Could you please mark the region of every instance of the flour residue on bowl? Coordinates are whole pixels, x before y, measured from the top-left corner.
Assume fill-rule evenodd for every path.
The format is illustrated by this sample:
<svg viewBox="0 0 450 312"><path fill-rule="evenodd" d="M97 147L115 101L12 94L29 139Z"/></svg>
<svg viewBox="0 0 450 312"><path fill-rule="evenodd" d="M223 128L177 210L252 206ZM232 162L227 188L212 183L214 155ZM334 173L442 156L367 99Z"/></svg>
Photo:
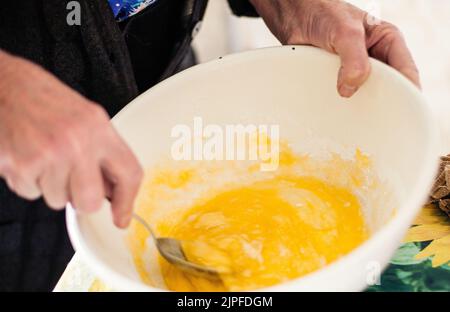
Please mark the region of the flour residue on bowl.
<svg viewBox="0 0 450 312"><path fill-rule="evenodd" d="M159 236L167 236L194 243L185 247L186 256L192 261L211 266L226 268L231 273L221 274L221 281L212 281L184 273L158 256L146 230L133 222L128 235L130 248L138 271L143 281L153 286L182 291L232 291L249 290L270 286L305 275L321 268L350 252L367 239L375 226L369 222L370 204L366 195L380 188L380 182L374 175L370 158L357 149L351 159L345 159L332 153L320 159L304 154L297 154L286 144L281 144L279 169L272 172L261 172L257 163L249 161L183 162L164 161L148 172L136 204L136 211L154 227Z"/></svg>

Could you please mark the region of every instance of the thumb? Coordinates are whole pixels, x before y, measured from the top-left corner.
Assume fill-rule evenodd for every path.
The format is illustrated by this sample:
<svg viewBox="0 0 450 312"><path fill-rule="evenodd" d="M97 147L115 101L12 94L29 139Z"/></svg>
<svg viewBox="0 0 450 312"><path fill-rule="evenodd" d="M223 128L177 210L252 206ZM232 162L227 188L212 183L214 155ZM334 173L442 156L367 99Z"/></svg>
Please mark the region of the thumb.
<svg viewBox="0 0 450 312"><path fill-rule="evenodd" d="M363 27L354 30L350 29L343 32L339 39L336 40L335 49L341 60L341 67L339 71L337 87L340 95L344 97L350 97L357 91L370 75L371 68L365 40L365 35Z"/></svg>

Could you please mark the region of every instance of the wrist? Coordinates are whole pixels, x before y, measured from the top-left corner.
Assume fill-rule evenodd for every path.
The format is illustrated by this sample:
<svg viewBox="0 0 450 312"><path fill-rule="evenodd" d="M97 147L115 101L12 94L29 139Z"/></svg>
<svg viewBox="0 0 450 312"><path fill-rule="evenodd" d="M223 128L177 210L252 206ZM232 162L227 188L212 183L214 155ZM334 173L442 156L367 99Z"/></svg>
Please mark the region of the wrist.
<svg viewBox="0 0 450 312"><path fill-rule="evenodd" d="M304 9L308 2L308 0L282 1L278 0L248 0L263 19L265 23L278 40L283 44L298 43L302 41L296 40L292 38L302 37L301 30L304 29L303 25L305 20L303 12L310 12Z"/></svg>
<svg viewBox="0 0 450 312"><path fill-rule="evenodd" d="M14 57L10 54L0 49L0 74L3 74L0 76L0 80L2 78L4 73L7 71L9 71L10 65L13 58Z"/></svg>
<svg viewBox="0 0 450 312"><path fill-rule="evenodd" d="M269 29L273 31L273 28L278 26L282 24L285 17L285 12L284 8L285 4L284 1L274 0L248 0L260 16L265 22L269 28Z"/></svg>
<svg viewBox="0 0 450 312"><path fill-rule="evenodd" d="M279 3L283 1L271 0L248 0L259 14L265 14L269 13L275 9L278 9L282 4Z"/></svg>
<svg viewBox="0 0 450 312"><path fill-rule="evenodd" d="M0 49L0 105L1 105L8 101L6 100L7 96L10 91L10 87L8 82L10 81L13 70L15 57L8 53Z"/></svg>

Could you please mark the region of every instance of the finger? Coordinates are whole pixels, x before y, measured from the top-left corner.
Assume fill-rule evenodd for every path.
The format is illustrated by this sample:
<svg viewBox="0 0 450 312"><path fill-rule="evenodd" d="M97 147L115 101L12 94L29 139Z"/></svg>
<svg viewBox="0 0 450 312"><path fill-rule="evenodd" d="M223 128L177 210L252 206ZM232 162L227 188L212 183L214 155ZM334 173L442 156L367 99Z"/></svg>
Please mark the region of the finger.
<svg viewBox="0 0 450 312"><path fill-rule="evenodd" d="M404 38L400 31L394 26L388 23L381 23L381 24L370 27L368 32L369 34L368 44L370 48L370 54L375 58L391 66L396 69L411 81L418 87L421 88L419 72Z"/></svg>
<svg viewBox="0 0 450 312"><path fill-rule="evenodd" d="M131 214L133 209L135 196L137 195L137 192L134 192L133 187L124 183L122 178L119 178L119 182L115 183L112 188L112 195L110 196L111 206L113 217L114 223L117 227L121 228L125 228L129 225L131 218Z"/></svg>
<svg viewBox="0 0 450 312"><path fill-rule="evenodd" d="M114 222L118 227L123 228L128 226L130 222L135 199L139 189L142 176L142 170L136 158L121 140L116 140L115 149L111 151L110 155L102 161L103 176L111 192L110 198Z"/></svg>
<svg viewBox="0 0 450 312"><path fill-rule="evenodd" d="M26 166L17 164L12 162L8 162L5 166L3 166L1 174L4 178L10 190L17 194L19 196L24 198L28 200L35 200L41 197L41 191L37 183L37 181L40 171L40 166Z"/></svg>
<svg viewBox="0 0 450 312"><path fill-rule="evenodd" d="M71 172L69 180L70 201L75 208L81 211L88 212L93 212L100 209L104 197L103 180L102 182L101 170L98 163L92 160L84 160L78 162Z"/></svg>
<svg viewBox="0 0 450 312"><path fill-rule="evenodd" d="M106 178L105 177L105 173L103 173L103 179L105 194L106 200L107 198L110 202L113 195L114 186L110 180Z"/></svg>
<svg viewBox="0 0 450 312"><path fill-rule="evenodd" d="M341 67L338 76L338 91L342 97L351 97L362 85L367 79L369 77L371 68L365 39L365 33L362 24L360 27L352 26L348 26L338 33L334 46L336 53L340 56L341 62Z"/></svg>
<svg viewBox="0 0 450 312"><path fill-rule="evenodd" d="M6 173L7 172L8 172L12 165L12 162L11 157L10 157L5 153L2 151L2 147L0 145L0 176L4 177Z"/></svg>
<svg viewBox="0 0 450 312"><path fill-rule="evenodd" d="M132 167L135 165L129 166L125 165L125 163L121 163L114 161L110 161L105 164L104 169L104 176L108 184L109 184L111 207L114 219L114 223L120 228L124 228L129 225L131 218L131 214L134 207L134 201L138 192L140 184L140 174L136 175L131 172L136 172L136 169L127 170L128 167Z"/></svg>
<svg viewBox="0 0 450 312"><path fill-rule="evenodd" d="M44 199L48 206L56 210L63 210L69 200L68 188L69 180L69 168L65 165L61 165L57 166L54 164L46 170L44 172L38 181L39 186L43 195Z"/></svg>
<svg viewBox="0 0 450 312"><path fill-rule="evenodd" d="M28 200L35 200L41 197L42 194L36 182L33 182L33 179L23 178L17 175L11 174L5 174L4 177L9 189L21 197Z"/></svg>

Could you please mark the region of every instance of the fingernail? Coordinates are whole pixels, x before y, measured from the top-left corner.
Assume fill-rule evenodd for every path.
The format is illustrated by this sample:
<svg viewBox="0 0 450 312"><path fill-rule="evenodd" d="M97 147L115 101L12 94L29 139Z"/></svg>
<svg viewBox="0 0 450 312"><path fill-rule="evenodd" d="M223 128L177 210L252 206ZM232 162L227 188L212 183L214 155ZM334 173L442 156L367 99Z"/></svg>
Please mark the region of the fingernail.
<svg viewBox="0 0 450 312"><path fill-rule="evenodd" d="M357 91L357 87L348 85L346 84L342 84L339 88L339 92L341 96L346 97L350 97Z"/></svg>
<svg viewBox="0 0 450 312"><path fill-rule="evenodd" d="M122 216L119 220L119 226L122 228L127 228L131 221L131 215L125 215L127 216Z"/></svg>
<svg viewBox="0 0 450 312"><path fill-rule="evenodd" d="M405 70L402 71L402 72L406 78L407 78L413 82L420 90L421 88L420 77L418 72L417 70L407 69Z"/></svg>

